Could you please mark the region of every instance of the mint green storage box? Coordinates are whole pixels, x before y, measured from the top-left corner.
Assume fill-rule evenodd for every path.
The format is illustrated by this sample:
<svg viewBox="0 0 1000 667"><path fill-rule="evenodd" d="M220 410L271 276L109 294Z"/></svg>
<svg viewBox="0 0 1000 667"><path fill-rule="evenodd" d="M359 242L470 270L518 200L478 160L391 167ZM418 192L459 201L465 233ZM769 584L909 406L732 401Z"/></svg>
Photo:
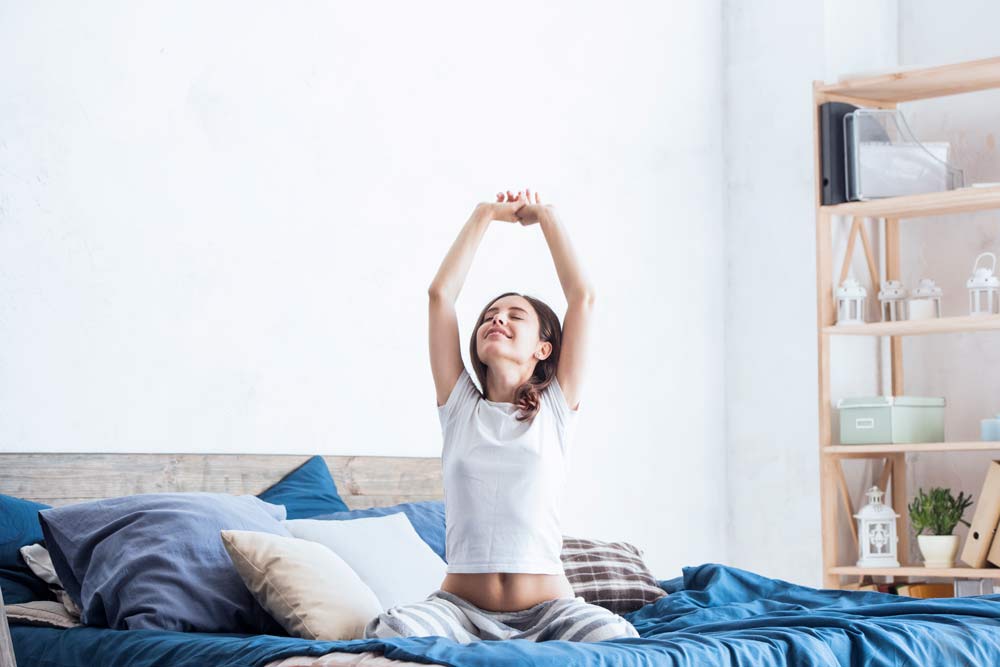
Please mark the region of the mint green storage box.
<svg viewBox="0 0 1000 667"><path fill-rule="evenodd" d="M944 442L944 398L903 396L877 396L873 397L839 399L837 406L840 416L840 442L845 445L862 444Z"/></svg>

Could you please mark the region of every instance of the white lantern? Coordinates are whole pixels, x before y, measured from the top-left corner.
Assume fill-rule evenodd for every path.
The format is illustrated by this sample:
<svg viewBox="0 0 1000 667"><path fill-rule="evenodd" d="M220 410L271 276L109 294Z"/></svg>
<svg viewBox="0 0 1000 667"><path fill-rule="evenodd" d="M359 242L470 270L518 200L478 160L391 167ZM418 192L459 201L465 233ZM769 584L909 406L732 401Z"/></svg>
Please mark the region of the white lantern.
<svg viewBox="0 0 1000 667"><path fill-rule="evenodd" d="M859 554L858 567L900 567L897 558L897 547L896 520L899 515L894 512L892 508L882 503L883 492L876 486L872 486L866 493L867 503L854 516L858 521Z"/></svg>
<svg viewBox="0 0 1000 667"><path fill-rule="evenodd" d="M912 293L913 298L908 303L908 319L913 320L937 318L941 318L941 301L942 291L931 278L922 278Z"/></svg>
<svg viewBox="0 0 1000 667"><path fill-rule="evenodd" d="M970 294L970 315L990 315L1000 313L1000 301L997 294L1000 287L1000 280L994 274L997 258L992 252L984 252L976 258L973 268L973 274L969 279L966 284ZM979 267L979 260L985 257L992 258L992 267Z"/></svg>
<svg viewBox="0 0 1000 667"><path fill-rule="evenodd" d="M854 279L849 276L835 291L837 306L837 324L865 324L865 305L867 290Z"/></svg>
<svg viewBox="0 0 1000 667"><path fill-rule="evenodd" d="M906 319L905 311L905 305L906 291L903 287L901 282L897 280L890 280L881 282L881 289L878 294L882 321L898 321Z"/></svg>

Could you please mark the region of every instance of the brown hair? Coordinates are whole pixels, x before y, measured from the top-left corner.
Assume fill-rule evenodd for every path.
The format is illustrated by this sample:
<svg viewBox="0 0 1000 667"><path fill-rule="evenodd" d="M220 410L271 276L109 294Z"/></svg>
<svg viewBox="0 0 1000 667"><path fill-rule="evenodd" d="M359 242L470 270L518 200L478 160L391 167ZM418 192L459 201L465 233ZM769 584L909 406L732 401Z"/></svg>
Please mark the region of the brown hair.
<svg viewBox="0 0 1000 667"><path fill-rule="evenodd" d="M514 404L520 408L521 414L516 418L520 421L532 420L539 410L541 393L555 378L560 353L562 332L559 318L547 304L536 298L514 292L506 292L491 300L481 311L474 327L470 343L470 355L471 363L485 395L487 366L477 355L477 338L479 329L487 310L499 299L506 296L515 295L526 299L534 309L539 320L539 340L550 342L552 346L551 354L547 358L538 360L529 380L516 388L514 396Z"/></svg>

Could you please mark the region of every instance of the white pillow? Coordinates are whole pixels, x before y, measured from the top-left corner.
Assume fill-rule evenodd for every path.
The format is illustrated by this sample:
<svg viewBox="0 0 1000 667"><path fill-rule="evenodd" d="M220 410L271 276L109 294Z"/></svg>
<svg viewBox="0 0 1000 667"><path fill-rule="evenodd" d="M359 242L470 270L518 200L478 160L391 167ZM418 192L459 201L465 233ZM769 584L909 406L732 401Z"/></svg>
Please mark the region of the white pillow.
<svg viewBox="0 0 1000 667"><path fill-rule="evenodd" d="M426 544L413 527L405 513L400 512L383 516L338 521L309 519L286 520L281 523L293 536L323 544L341 557L376 594L384 609L421 601L440 587L446 573L446 563Z"/></svg>
<svg viewBox="0 0 1000 667"><path fill-rule="evenodd" d="M20 547L19 551L23 559L34 574L51 586L62 588L62 585L55 570L49 553L45 547L37 543Z"/></svg>
<svg viewBox="0 0 1000 667"><path fill-rule="evenodd" d="M234 565L247 587L261 605L291 635L307 639L332 641L362 639L365 625L383 611L376 596L341 558L323 545L304 540L255 531L221 530L221 537Z"/></svg>

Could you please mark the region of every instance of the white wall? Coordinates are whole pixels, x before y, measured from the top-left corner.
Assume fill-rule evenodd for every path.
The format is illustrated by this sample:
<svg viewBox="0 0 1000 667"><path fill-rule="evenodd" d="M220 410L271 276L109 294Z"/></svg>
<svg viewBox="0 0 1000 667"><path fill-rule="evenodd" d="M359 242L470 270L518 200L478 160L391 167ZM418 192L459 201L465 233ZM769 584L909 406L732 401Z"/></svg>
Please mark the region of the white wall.
<svg viewBox="0 0 1000 667"><path fill-rule="evenodd" d="M756 3L726 2L726 157L728 298L727 303L726 411L729 497L727 535L731 565L815 587L822 584L819 481L817 377L814 149L813 145L812 82L860 69L873 69L895 65L895 2L791 2L775 1ZM877 393L878 347L871 340L834 340L832 389L834 396ZM834 234L834 248L844 248L846 228ZM864 262L858 257L854 265L856 277L864 277Z"/></svg>
<svg viewBox="0 0 1000 667"><path fill-rule="evenodd" d="M721 14L717 3L578 3L507 3L503 8L465 3L173 3L21 3L4 7L0 26L0 449L7 451L261 452L436 456L441 446L427 352L426 287L473 205L501 188L535 187L556 204L598 293L598 315L563 524L566 533L627 540L641 546L658 577L676 576L683 565L725 560L723 303L724 277ZM497 224L488 231L458 305L464 349L474 316L488 299L511 288L539 296L562 314L566 305L540 229Z"/></svg>
<svg viewBox="0 0 1000 667"><path fill-rule="evenodd" d="M823 15L820 3L724 3L727 101L725 152L727 209L726 394L728 517L727 532L731 564L788 580L800 575L796 562L809 559L817 542L818 530L810 529L816 512L813 500L817 468L815 457L802 454L815 452L815 387L810 374L815 367L815 314L807 306L813 302L812 211L813 194L812 153L807 148L812 125L809 109L812 80L821 76ZM774 558L778 548L783 558Z"/></svg>

